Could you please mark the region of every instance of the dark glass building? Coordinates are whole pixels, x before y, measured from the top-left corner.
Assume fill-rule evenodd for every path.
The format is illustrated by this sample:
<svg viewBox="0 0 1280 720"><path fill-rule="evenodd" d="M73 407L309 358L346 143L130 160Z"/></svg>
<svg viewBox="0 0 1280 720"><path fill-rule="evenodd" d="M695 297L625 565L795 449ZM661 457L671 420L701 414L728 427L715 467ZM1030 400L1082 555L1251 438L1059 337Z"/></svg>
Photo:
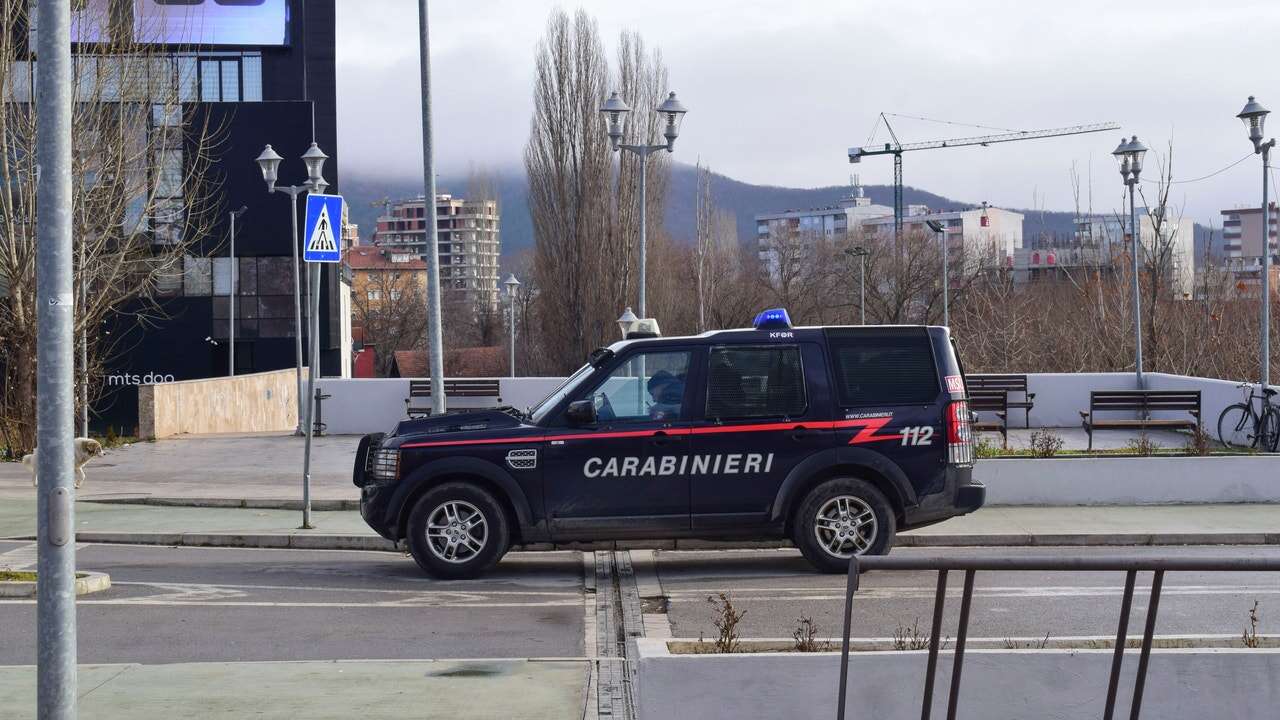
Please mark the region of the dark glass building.
<svg viewBox="0 0 1280 720"><path fill-rule="evenodd" d="M173 53L161 52L177 78L184 122L216 128L216 141L204 151L211 157L205 184L213 189L213 221L203 239L183 259L182 268L160 290L158 315L152 307L125 308L107 325L113 339L103 379L104 393L92 408L91 425L101 432L108 424L127 434L137 425L137 385L148 379L170 381L223 376L229 373L229 328L234 320L236 374L291 368L295 363L294 283L289 196L268 192L254 160L267 143L283 156L279 185L301 184L307 175L300 157L314 140L330 157L323 170L330 194L340 192L340 161L336 136L335 0L87 0L88 5L108 3L124 12L146 4L149 18L175 16L174 27L185 28L172 46ZM336 267L328 264L322 274L320 328L322 375L342 374L349 352L341 318L347 307ZM247 207L235 224L235 319L231 318L232 259L229 255L230 211ZM152 227L156 243L182 228L167 228L159 211ZM157 162L190 163L196 148L187 148ZM306 198L300 196L298 224L302 229Z"/></svg>

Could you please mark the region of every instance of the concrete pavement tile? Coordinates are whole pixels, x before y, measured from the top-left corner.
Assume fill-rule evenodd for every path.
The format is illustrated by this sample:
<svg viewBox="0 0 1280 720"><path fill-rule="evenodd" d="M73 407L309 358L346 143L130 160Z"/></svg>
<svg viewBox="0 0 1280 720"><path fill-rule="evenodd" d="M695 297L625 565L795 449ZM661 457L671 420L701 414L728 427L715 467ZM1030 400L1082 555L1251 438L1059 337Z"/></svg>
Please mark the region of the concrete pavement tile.
<svg viewBox="0 0 1280 720"><path fill-rule="evenodd" d="M355 661L263 663L215 663L113 666L81 666L81 720L169 720L176 717L198 717L204 720L238 720L245 717L320 720L403 718L487 719L513 717L554 720L582 716L589 668L586 660L471 660L463 661ZM0 667L0 705L13 720L34 718L34 668L27 666Z"/></svg>

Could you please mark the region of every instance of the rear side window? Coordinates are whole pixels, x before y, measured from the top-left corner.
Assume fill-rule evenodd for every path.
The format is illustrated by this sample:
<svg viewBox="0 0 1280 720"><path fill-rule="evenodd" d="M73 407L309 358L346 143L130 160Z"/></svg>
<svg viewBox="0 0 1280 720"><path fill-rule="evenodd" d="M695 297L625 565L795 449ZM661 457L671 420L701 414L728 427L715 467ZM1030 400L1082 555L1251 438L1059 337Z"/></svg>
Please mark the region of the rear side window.
<svg viewBox="0 0 1280 720"><path fill-rule="evenodd" d="M805 413L807 403L800 349L796 346L739 347L728 346L711 348L707 395L707 415L708 419L721 420L799 416Z"/></svg>
<svg viewBox="0 0 1280 720"><path fill-rule="evenodd" d="M840 403L845 406L915 404L929 403L936 400L939 394L936 365L928 336L922 333L918 335L866 335L829 338L829 346Z"/></svg>

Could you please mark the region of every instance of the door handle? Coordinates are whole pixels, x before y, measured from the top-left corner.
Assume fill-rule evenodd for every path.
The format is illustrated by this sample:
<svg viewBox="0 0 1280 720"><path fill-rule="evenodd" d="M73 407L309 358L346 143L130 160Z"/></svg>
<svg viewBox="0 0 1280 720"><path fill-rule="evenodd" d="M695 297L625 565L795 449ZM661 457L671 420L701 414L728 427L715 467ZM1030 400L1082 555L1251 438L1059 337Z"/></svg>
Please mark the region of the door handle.
<svg viewBox="0 0 1280 720"><path fill-rule="evenodd" d="M650 444L654 446L661 447L667 446L673 444L674 440L666 431L656 431L650 439Z"/></svg>
<svg viewBox="0 0 1280 720"><path fill-rule="evenodd" d="M807 438L814 436L814 432L809 430L805 425L796 425L792 430L790 437L796 441L801 441Z"/></svg>

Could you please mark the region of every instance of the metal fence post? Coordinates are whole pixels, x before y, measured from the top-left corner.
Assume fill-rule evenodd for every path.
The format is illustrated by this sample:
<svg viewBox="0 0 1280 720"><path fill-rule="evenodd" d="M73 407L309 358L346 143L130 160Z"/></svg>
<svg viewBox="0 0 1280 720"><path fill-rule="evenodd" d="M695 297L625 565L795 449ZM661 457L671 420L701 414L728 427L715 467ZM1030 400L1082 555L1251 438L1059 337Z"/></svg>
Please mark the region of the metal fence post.
<svg viewBox="0 0 1280 720"><path fill-rule="evenodd" d="M74 298L72 260L72 81L70 39L70 8L68 0L40 0L37 9L37 56L40 60L36 86L37 136L37 302L38 306L37 379L38 574L37 617L37 716L45 720L74 720L77 698L74 512Z"/></svg>
<svg viewBox="0 0 1280 720"><path fill-rule="evenodd" d="M427 265L428 354L432 389L431 400L433 414L442 414L446 409L444 386L440 276L439 271L438 237L431 100L431 92L428 9L428 0L420 0L419 9L420 31L420 59L425 198L424 206L424 239L426 243L425 254Z"/></svg>
<svg viewBox="0 0 1280 720"><path fill-rule="evenodd" d="M312 267L308 268L309 285L311 289L308 299L311 313L309 332L310 336L310 356L306 395L304 468L303 485L303 523L300 529L314 529L311 519L311 460L312 440L314 431L313 414L316 403L315 396L315 381L319 371L319 309L320 287L320 263L311 263ZM314 283L309 279L314 275Z"/></svg>

